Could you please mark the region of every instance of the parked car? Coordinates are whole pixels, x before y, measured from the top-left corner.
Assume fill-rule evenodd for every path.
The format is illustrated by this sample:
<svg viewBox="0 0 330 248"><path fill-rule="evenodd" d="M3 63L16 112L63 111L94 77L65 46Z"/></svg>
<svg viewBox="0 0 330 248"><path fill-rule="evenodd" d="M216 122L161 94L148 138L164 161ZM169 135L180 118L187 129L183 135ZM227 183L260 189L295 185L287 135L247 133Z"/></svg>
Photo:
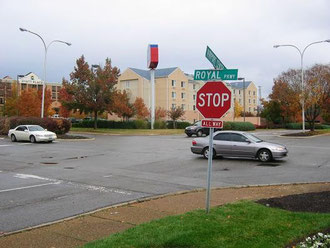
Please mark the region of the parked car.
<svg viewBox="0 0 330 248"><path fill-rule="evenodd" d="M241 157L256 158L263 162L267 162L273 159L283 158L283 157L287 156L288 152L287 148L283 145L268 142L264 141L253 135L249 133L237 131L219 131L214 133L213 138L213 157L219 156L226 157ZM204 158L208 158L209 154L209 137L204 137L202 138L195 138L192 142L191 151L196 154L200 154L204 156Z"/></svg>
<svg viewBox="0 0 330 248"><path fill-rule="evenodd" d="M9 130L8 135L10 138L12 142L19 141L30 141L31 143L40 142L50 142L54 141L57 137L55 133L48 131L40 126L38 125L21 125Z"/></svg>
<svg viewBox="0 0 330 248"><path fill-rule="evenodd" d="M189 126L185 128L185 132L188 137L192 137L190 136L195 135L198 137L200 137L204 135L209 135L209 128L203 127L201 125L202 122L201 121L197 121L191 126ZM218 131L222 129L216 129L213 131Z"/></svg>

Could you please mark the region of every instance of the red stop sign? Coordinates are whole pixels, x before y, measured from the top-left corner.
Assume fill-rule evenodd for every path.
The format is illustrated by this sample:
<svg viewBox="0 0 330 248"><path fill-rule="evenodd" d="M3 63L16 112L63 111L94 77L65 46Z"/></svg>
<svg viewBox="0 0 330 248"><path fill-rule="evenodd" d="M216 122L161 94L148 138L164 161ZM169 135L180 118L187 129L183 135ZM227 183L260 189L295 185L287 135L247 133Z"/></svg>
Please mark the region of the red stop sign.
<svg viewBox="0 0 330 248"><path fill-rule="evenodd" d="M231 92L223 82L218 81L216 82L208 82L197 91L196 107L202 115L206 118L220 118L230 109L231 105Z"/></svg>

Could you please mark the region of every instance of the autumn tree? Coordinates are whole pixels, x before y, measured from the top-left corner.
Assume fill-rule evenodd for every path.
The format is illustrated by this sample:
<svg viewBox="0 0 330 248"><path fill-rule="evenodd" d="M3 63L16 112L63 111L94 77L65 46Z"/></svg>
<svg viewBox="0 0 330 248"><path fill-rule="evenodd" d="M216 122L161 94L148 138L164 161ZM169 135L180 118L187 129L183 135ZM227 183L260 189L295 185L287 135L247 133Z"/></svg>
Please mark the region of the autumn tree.
<svg viewBox="0 0 330 248"><path fill-rule="evenodd" d="M116 67L112 67L111 60L107 57L104 67L99 66L95 73L85 60L83 54L76 62L76 67L75 65L74 70L70 75L70 82L64 79L62 83L68 94L72 96L72 99L62 100L62 104L70 110L78 110L85 113L92 113L94 116L94 128L97 129L97 121L98 115L109 109L112 105L115 91L115 85L117 82L121 71Z"/></svg>
<svg viewBox="0 0 330 248"><path fill-rule="evenodd" d="M36 117L40 117L41 113L42 91L31 88L21 91L21 95L18 97L17 104L18 111L20 116L24 116L28 117L31 116ZM50 90L45 90L44 108L44 112L45 110L44 116L48 116L51 110L50 111L51 99L51 94Z"/></svg>
<svg viewBox="0 0 330 248"><path fill-rule="evenodd" d="M155 112L155 120L159 120L163 119L167 116L167 112L164 108L158 107L156 107Z"/></svg>
<svg viewBox="0 0 330 248"><path fill-rule="evenodd" d="M306 119L310 125L311 131L313 131L315 126L315 121L318 116L322 113L326 115L329 111L330 91L330 65L316 65L306 71L306 75L304 91L305 111L305 115Z"/></svg>
<svg viewBox="0 0 330 248"><path fill-rule="evenodd" d="M59 101L63 104L61 104L59 112L60 116L67 117L69 117L70 113L71 112L69 108L62 103L64 102L68 102L72 101L72 95L68 94L68 93L65 87L62 87L59 92Z"/></svg>
<svg viewBox="0 0 330 248"><path fill-rule="evenodd" d="M114 95L114 99L113 103L111 107L112 112L117 113L115 114L119 115L117 116L127 121L136 114L135 113L134 105L130 103L129 99L130 100L128 95L126 91L125 90L123 91L117 91Z"/></svg>
<svg viewBox="0 0 330 248"><path fill-rule="evenodd" d="M19 114L18 103L19 95L18 97L17 87L15 83L12 87L11 97L7 97L5 106L4 111L4 115L11 116L18 116Z"/></svg>
<svg viewBox="0 0 330 248"><path fill-rule="evenodd" d="M241 116L241 112L243 111L243 108L235 98L234 103L234 118L236 118L240 116Z"/></svg>
<svg viewBox="0 0 330 248"><path fill-rule="evenodd" d="M168 110L168 115L173 122L173 128L176 129L176 122L179 118L185 114L185 112L182 107L178 107L176 108L172 108L169 112Z"/></svg>
<svg viewBox="0 0 330 248"><path fill-rule="evenodd" d="M137 97L133 105L135 110L137 119L146 119L149 115L149 111L144 102L142 98L138 97Z"/></svg>

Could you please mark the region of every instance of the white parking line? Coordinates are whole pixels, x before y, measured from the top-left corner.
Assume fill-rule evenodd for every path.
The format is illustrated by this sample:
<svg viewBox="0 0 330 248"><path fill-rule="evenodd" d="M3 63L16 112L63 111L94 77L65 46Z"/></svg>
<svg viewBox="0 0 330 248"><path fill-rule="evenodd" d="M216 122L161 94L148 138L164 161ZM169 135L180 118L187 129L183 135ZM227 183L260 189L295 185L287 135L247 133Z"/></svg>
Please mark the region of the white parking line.
<svg viewBox="0 0 330 248"><path fill-rule="evenodd" d="M97 191L101 193L115 193L127 195L131 195L131 192L126 191L118 189L111 188L107 188L102 186L98 186L85 184L73 182L67 181L69 182L67 182L60 180L43 177L38 176L29 174L16 174L12 177L23 179L36 179L38 180L49 181L53 183L44 184L40 185L58 184L62 183L73 186L74 187L82 189L85 189L89 191ZM25 188L24 186L23 189ZM1 190L0 192L1 194Z"/></svg>
<svg viewBox="0 0 330 248"><path fill-rule="evenodd" d="M44 186L58 184L61 182L54 182L52 183L40 184L34 185L23 187L14 188L10 189L0 190L0 193L8 192L12 191L16 191L19 190L32 188Z"/></svg>

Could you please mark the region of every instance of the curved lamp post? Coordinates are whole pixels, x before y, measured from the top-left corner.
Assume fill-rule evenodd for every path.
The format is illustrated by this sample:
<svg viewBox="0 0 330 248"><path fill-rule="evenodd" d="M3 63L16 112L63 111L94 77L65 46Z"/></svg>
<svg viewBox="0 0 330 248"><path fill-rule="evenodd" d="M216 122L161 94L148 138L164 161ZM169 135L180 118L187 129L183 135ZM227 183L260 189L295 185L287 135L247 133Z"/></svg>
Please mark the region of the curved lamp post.
<svg viewBox="0 0 330 248"><path fill-rule="evenodd" d="M47 55L48 49L51 44L56 42L63 43L69 46L72 44L64 41L59 40L55 40L51 41L46 47L46 44L43 39L40 35L29 30L23 28L19 28L20 31L24 32L28 32L35 35L39 37L43 43L45 51L44 64L44 77L42 93L42 99L41 114L41 118L45 117L44 116L44 100L45 96L46 78L46 67Z"/></svg>
<svg viewBox="0 0 330 248"><path fill-rule="evenodd" d="M289 44L281 45L276 45L272 46L275 48L282 47L292 47L298 50L299 53L301 58L301 78L302 96L301 100L302 106L302 131L305 132L305 110L303 93L304 91L304 78L303 61L303 57L306 50L306 49L312 45L325 42L330 42L330 39L329 39L321 41L313 42L309 44L301 51L297 46Z"/></svg>

